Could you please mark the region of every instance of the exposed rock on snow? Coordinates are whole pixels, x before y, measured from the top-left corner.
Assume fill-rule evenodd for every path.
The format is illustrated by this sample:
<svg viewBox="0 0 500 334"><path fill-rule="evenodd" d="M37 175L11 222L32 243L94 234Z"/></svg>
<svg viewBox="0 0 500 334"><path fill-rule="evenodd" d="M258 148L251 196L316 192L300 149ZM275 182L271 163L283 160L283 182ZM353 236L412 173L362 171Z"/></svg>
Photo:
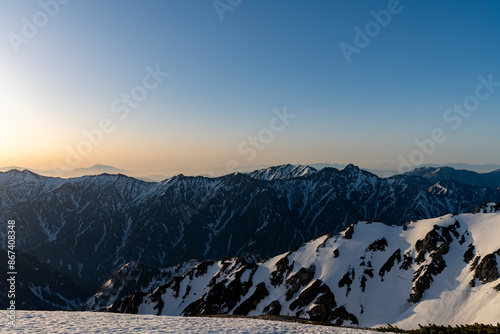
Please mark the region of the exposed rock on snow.
<svg viewBox="0 0 500 334"><path fill-rule="evenodd" d="M475 211L475 213L489 213L500 212L500 203L492 202L488 203L486 203L479 206Z"/></svg>

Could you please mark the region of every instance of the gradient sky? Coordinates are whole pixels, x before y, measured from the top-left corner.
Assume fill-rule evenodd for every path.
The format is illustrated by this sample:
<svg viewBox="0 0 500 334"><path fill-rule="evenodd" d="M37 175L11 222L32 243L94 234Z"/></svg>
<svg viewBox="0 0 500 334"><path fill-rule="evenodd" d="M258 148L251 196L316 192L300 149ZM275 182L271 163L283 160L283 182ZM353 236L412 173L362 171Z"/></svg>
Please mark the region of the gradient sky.
<svg viewBox="0 0 500 334"><path fill-rule="evenodd" d="M443 120L446 110L474 95L481 76L500 82L500 3L496 1L400 1L398 14L391 14L391 21L347 62L339 45L343 42L354 45L355 27L362 29L375 18L369 13L388 9L388 1L346 1L244 0L220 17L211 0L128 1L124 0L73 0L59 6L52 17L42 13L42 5L54 11L55 0L29 1L1 1L0 17L0 114L0 167L13 165L34 168L51 169L55 163L69 168L88 167L98 163L146 173L207 172L232 162L242 166L290 163L353 163L371 169L385 162L398 167L400 156L407 158L418 148L414 141L429 139L434 128L442 128L447 138L445 142L436 144L435 152L425 156L425 163L463 162L476 164L499 163L500 85L460 124ZM113 110L112 103L144 81L148 66L169 73L168 77L122 120ZM255 136L272 122L275 110L285 109L295 118L253 157L249 152L248 136ZM83 132L98 128L102 119L111 119L114 128L86 153L68 163L68 152L86 146ZM13 36L26 36L26 22L42 25L35 34L13 48ZM238 153L238 147L246 149L245 154Z"/></svg>

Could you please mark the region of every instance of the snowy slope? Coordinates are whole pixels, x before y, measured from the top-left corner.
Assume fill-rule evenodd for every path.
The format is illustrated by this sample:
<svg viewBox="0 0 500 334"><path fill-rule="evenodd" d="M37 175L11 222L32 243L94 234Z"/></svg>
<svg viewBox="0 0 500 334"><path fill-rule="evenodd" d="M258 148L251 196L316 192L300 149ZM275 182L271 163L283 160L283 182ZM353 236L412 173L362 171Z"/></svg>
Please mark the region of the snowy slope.
<svg viewBox="0 0 500 334"><path fill-rule="evenodd" d="M266 314L295 316L347 325L357 325L369 327L390 323L405 328L418 328L418 324L464 324L477 322L497 324L500 317L500 213L447 215L437 218L422 220L403 226L390 226L379 223L358 222L337 235L326 235L311 241L289 252L256 264L250 264L239 258L231 258L217 262L213 261L203 262L181 277L175 277L168 283L149 293L139 292L113 304L109 309L128 313L174 315L220 314L257 315Z"/></svg>
<svg viewBox="0 0 500 334"><path fill-rule="evenodd" d="M201 317L197 318L145 316L87 312L75 312L17 311L17 326L14 332L30 334L31 333L60 333L115 334L147 333L152 334L209 333L228 334L233 333L272 334L296 334L300 333L309 334L375 334L376 332L365 330L312 325L289 322L274 321L255 319L227 318L211 318ZM0 326L0 332L10 332L7 327L6 321L1 321ZM2 319L7 319L7 311L0 311Z"/></svg>

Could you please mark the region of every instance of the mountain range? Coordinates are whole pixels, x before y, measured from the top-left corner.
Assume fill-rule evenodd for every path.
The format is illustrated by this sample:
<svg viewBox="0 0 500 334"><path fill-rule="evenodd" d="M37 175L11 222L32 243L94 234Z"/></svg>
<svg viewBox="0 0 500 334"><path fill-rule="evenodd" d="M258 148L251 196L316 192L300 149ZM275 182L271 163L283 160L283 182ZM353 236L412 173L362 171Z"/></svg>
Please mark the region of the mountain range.
<svg viewBox="0 0 500 334"><path fill-rule="evenodd" d="M0 167L0 172L6 172L12 170L28 170L39 175L55 177L79 177L87 175L97 175L105 173L114 174L126 174L130 173L129 171L106 165L98 164L90 167L64 170L51 170L33 169L20 167L16 166L4 167Z"/></svg>
<svg viewBox="0 0 500 334"><path fill-rule="evenodd" d="M319 170L306 166L285 165L261 169L248 174L235 173L216 178L176 176L161 182L147 182L122 175L105 174L66 179L41 176L29 171L12 170L0 174L0 220L3 224L12 219L16 220L17 249L37 258L39 262L50 266L50 270L72 278L82 287L80 295L64 297L69 300L84 300L108 280L113 272L128 263L136 261L150 268L168 268L193 259L199 260L216 259L253 253L262 258L273 256L326 233L337 232L354 221L361 220L372 221L379 220L390 225L403 225L409 221L452 213L471 212L481 203L496 201L500 203L500 190L492 187L470 185L454 180L432 181L421 176L399 175L388 178L380 178L353 165L348 165L344 169L326 168ZM6 249L5 227L0 232L2 248Z"/></svg>
<svg viewBox="0 0 500 334"><path fill-rule="evenodd" d="M98 164L89 167L70 169L62 171L56 170L51 170L35 169L16 166L0 167L0 172L6 172L14 169L19 170L27 170L43 176L70 178L68 177L79 177L87 175L97 175L105 173L112 174L122 174L142 180L150 182L159 182L172 177L165 174L146 174L138 172L126 170L107 165ZM438 164L430 164L417 166L414 168L429 167L435 168L448 167L459 170L465 170L477 173L488 173L493 171L500 170L500 165L490 164L477 165L462 163L452 163L444 165ZM382 178L388 177L403 173L397 170L397 167L387 163L371 168L361 168ZM320 163L307 164L307 167L319 170L326 168L344 169L347 165L344 164ZM273 168L277 166L261 165L263 166L243 166L239 168L238 172L246 174L262 169ZM211 168L215 171L219 171L215 175L219 176L227 174L226 168ZM208 177L213 177L213 175L207 174L195 174ZM175 175L171 173L168 175ZM193 175L191 172L189 175Z"/></svg>
<svg viewBox="0 0 500 334"><path fill-rule="evenodd" d="M441 167L437 168L433 167L421 167L409 172L405 173L405 175L416 176L422 177L432 182L438 182L447 180L451 180L470 185L482 187L500 188L500 169L487 173L478 173L466 170L459 170L449 167Z"/></svg>

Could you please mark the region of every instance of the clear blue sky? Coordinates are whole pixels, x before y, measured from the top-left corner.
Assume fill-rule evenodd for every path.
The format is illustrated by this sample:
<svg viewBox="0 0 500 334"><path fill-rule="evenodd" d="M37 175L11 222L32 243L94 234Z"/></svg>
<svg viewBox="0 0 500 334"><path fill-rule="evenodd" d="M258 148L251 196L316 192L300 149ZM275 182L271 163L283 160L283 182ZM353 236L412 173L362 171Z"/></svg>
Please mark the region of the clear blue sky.
<svg viewBox="0 0 500 334"><path fill-rule="evenodd" d="M384 163L399 166L400 156L406 159L418 148L414 141L428 139L435 128L442 128L448 139L436 144L435 152L425 155L425 163L465 162L478 164L499 163L500 85L485 98L455 130L458 120L446 122L443 117L447 109L474 95L481 76L500 83L500 3L496 1L401 1L390 22L372 37L369 44L352 55L348 64L339 45L344 42L354 46L355 26L363 30L373 18L371 11L387 10L389 1L346 1L244 0L220 16L210 0L121 1L75 0L54 7L55 0L29 1L2 1L0 53L0 113L0 166L17 165L36 168L51 168L55 163L73 168L102 163L126 169L155 173L175 171L205 172L233 161L242 166L287 163L351 163L372 168ZM149 67L154 67L170 74L121 120L113 110L111 103L142 83ZM297 116L266 142L258 141L260 151L247 140L269 126L275 116L273 109L284 110ZM111 119L114 127L88 148L82 143L86 138L82 132L98 128L102 119ZM37 33L25 39L26 22L39 25ZM67 158L72 149L80 156ZM53 16L42 13L44 7L52 12ZM239 1L220 0L225 4Z"/></svg>

